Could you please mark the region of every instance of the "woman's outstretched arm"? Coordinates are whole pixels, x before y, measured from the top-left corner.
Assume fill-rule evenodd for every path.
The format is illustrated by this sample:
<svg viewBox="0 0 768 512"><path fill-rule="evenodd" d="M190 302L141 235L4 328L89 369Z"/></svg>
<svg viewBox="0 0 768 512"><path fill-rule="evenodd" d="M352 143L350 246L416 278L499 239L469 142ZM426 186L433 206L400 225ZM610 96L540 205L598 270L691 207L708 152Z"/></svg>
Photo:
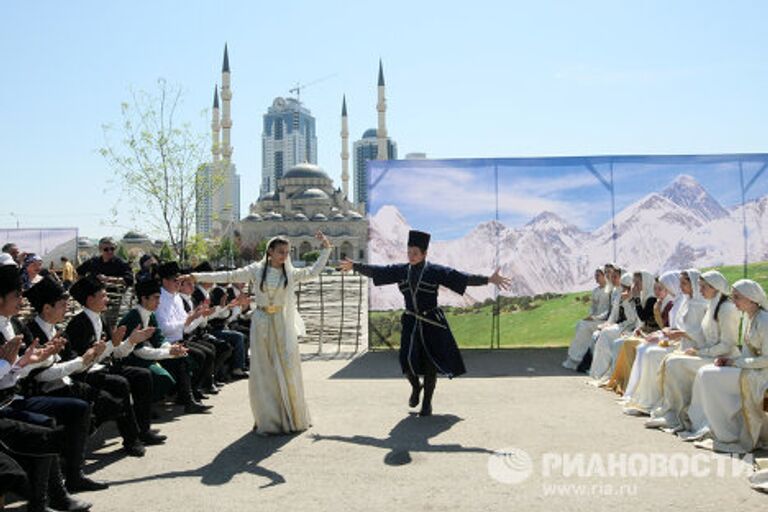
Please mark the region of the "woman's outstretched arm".
<svg viewBox="0 0 768 512"><path fill-rule="evenodd" d="M205 283L225 283L246 282L250 281L256 269L260 266L260 262L253 262L255 263L230 271L211 272L199 273L192 273L193 278L198 282Z"/></svg>
<svg viewBox="0 0 768 512"><path fill-rule="evenodd" d="M329 240L322 232L318 231L314 237L321 241L322 247L318 258L310 268L295 269L293 272L293 278L295 282L305 281L316 277L320 274L325 266L330 255L332 246Z"/></svg>

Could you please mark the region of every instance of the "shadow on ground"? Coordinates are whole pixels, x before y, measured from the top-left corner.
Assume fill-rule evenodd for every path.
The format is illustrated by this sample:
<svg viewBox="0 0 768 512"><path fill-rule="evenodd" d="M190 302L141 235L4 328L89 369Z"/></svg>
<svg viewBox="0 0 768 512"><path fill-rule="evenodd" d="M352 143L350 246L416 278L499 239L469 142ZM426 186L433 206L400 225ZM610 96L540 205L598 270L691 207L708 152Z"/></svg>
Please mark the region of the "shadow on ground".
<svg viewBox="0 0 768 512"><path fill-rule="evenodd" d="M540 377L562 376L584 377L584 374L561 368L561 362L566 358L567 348L517 348L496 350L484 349L461 350L468 372L460 378ZM331 376L332 379L402 379L397 351L387 350L385 351L366 352L351 360L349 364Z"/></svg>
<svg viewBox="0 0 768 512"><path fill-rule="evenodd" d="M211 462L199 468L182 471L173 471L124 480L110 481L110 486L115 486L155 480L183 478L199 478L201 483L208 486L217 486L227 484L238 474L246 473L265 478L269 481L259 487L266 488L285 483L285 478L280 474L260 465L267 459L296 437L296 435L261 436L251 432L244 435L221 451Z"/></svg>
<svg viewBox="0 0 768 512"><path fill-rule="evenodd" d="M421 417L413 413L394 425L387 438L380 438L359 435L347 436L312 434L313 442L330 441L379 448L387 451L383 460L385 464L392 466L402 466L412 462L411 454L415 452L448 453L477 453L490 454L494 451L478 447L465 447L459 444L430 444L429 440L447 431L463 419L453 415L436 415L428 417Z"/></svg>

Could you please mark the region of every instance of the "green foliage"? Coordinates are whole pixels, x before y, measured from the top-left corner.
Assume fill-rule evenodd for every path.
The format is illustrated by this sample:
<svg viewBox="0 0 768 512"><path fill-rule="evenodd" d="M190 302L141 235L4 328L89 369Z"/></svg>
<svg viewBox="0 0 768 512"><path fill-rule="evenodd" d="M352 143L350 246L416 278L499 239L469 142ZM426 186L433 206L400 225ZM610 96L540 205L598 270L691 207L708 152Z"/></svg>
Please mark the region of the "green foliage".
<svg viewBox="0 0 768 512"><path fill-rule="evenodd" d="M302 255L302 259L305 263L310 264L314 263L318 259L320 254L319 251L311 251L307 252Z"/></svg>
<svg viewBox="0 0 768 512"><path fill-rule="evenodd" d="M159 257L162 262L165 262L177 259L176 255L167 242L164 242L159 252Z"/></svg>
<svg viewBox="0 0 768 512"><path fill-rule="evenodd" d="M218 251L216 255L216 260L220 263L227 264L227 265L231 264L234 260L237 250L234 243L232 239L228 237L225 237L220 240L218 247Z"/></svg>
<svg viewBox="0 0 768 512"><path fill-rule="evenodd" d="M129 256L127 251L124 245L120 244L118 246L115 254L126 262L129 261Z"/></svg>
<svg viewBox="0 0 768 512"><path fill-rule="evenodd" d="M186 248L188 259L196 264L208 259L208 255L210 248L210 241L206 239L201 235L196 234L191 236Z"/></svg>
<svg viewBox="0 0 768 512"><path fill-rule="evenodd" d="M118 131L108 125L104 125L105 145L99 151L109 165L109 170L125 193L135 217L149 224L153 231L165 233L172 249L183 261L187 258L186 249L195 218L197 170L205 155L207 142L205 132L195 132L189 122L179 122L176 115L182 96L181 86L170 86L162 79L158 79L155 93L132 91L132 103L122 102L121 107L121 123ZM116 133L118 139L115 143L110 137Z"/></svg>

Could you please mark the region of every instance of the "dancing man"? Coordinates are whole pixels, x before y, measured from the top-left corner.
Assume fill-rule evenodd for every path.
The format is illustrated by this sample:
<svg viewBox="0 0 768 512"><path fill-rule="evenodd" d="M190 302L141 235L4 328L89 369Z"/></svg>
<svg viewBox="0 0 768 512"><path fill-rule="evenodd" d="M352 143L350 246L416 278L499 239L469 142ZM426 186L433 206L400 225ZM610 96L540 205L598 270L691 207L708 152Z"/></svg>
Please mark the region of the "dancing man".
<svg viewBox="0 0 768 512"><path fill-rule="evenodd" d="M432 412L432 400L438 372L450 378L463 374L466 370L460 353L445 316L438 304L438 289L442 285L460 295L464 294L467 286L495 285L504 290L509 289L511 280L500 275L498 269L489 277L477 275L469 275L451 268L426 262L430 237L428 233L411 230L409 234L407 251L408 263L383 266L366 265L346 259L341 262L341 269L345 271L354 270L363 275L372 278L375 286L397 283L405 299L405 310L401 318L402 330L399 357L402 370L412 386L412 393L409 400L409 407L418 406L422 388L424 392L420 416L429 416ZM423 386L418 376L424 376Z"/></svg>

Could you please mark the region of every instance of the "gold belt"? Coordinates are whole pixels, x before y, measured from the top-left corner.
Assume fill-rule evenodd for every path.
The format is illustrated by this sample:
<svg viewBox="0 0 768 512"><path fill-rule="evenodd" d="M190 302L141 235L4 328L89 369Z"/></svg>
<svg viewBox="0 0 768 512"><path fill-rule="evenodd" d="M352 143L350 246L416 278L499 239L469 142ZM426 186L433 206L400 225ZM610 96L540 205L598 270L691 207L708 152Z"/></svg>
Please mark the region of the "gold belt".
<svg viewBox="0 0 768 512"><path fill-rule="evenodd" d="M282 305L271 305L263 306L259 305L258 304L257 309L267 314L272 315L273 315L281 311L282 311L283 307Z"/></svg>

